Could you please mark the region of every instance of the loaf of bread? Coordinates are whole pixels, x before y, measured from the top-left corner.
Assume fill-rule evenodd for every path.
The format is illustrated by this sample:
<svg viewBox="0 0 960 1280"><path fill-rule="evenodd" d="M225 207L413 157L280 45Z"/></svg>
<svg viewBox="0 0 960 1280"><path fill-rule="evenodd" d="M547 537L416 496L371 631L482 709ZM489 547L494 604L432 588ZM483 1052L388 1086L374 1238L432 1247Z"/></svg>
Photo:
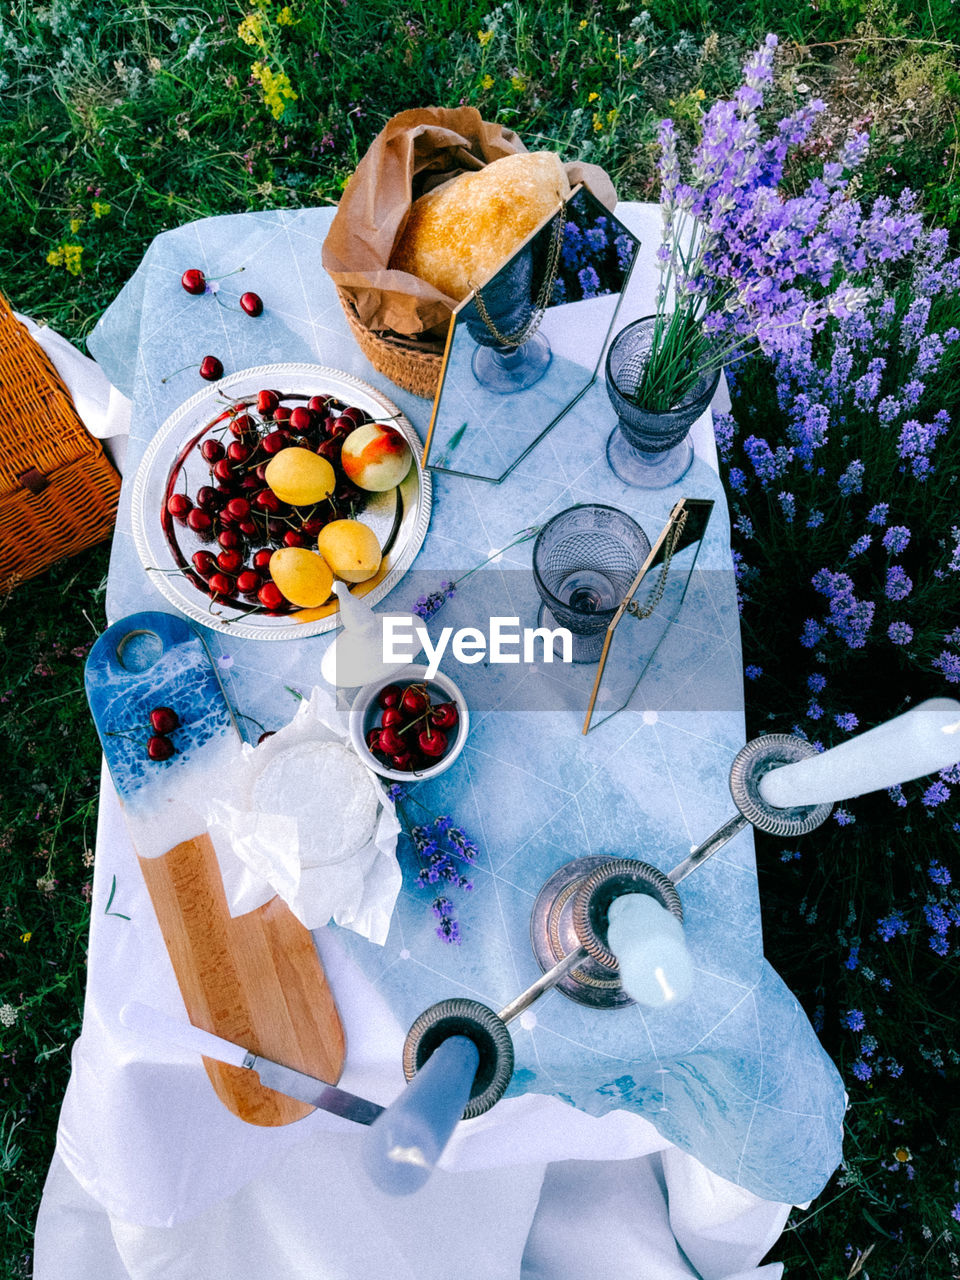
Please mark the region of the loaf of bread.
<svg viewBox="0 0 960 1280"><path fill-rule="evenodd" d="M458 302L485 283L539 225L560 207L571 191L564 168L555 152L519 152L496 160L479 171L463 173L415 200L390 257L389 267L417 276Z"/></svg>

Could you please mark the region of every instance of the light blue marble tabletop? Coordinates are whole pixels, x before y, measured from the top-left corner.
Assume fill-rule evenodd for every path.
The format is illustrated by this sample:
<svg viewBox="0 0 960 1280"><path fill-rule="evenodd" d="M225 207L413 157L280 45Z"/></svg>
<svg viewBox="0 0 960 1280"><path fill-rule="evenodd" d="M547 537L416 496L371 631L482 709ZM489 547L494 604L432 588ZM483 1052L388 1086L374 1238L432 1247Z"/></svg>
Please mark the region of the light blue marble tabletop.
<svg viewBox="0 0 960 1280"><path fill-rule="evenodd" d="M561 865L580 855L630 855L667 871L734 813L727 782L731 760L745 741L739 632L724 493L705 446L680 485L660 492L629 489L608 470L603 445L616 420L601 382L595 385L501 486L435 474L432 524L414 570L388 597L388 606L408 609L422 589L476 565L516 533L577 502L604 502L629 512L653 539L679 496L713 499L716 505L676 635L668 637L630 707L584 737L580 733L587 673L570 669L445 665L472 707L472 724L465 750L448 773L413 790L433 813L449 813L481 848L472 893L458 896L463 943L444 946L434 935L429 893L416 887L409 861L388 941L381 948L344 929L338 936L405 1026L443 997L463 995L499 1009L540 975L528 941L530 910L540 886ZM800 1203L818 1194L840 1159L843 1086L798 1003L764 959L752 836L748 829L680 885L687 937L697 970L693 996L674 1011L592 1011L551 991L511 1027L517 1062L509 1092L552 1094L595 1116L622 1107L645 1115L665 1137L721 1175L770 1200ZM131 480L147 443L169 415L204 385L192 370L162 384L161 377L212 352L229 372L280 361L318 362L360 377L393 398L424 437L430 404L399 390L371 367L352 339L320 256L332 209L219 216L160 235L87 343L112 382L133 398L133 426L107 593L110 620L146 609L170 609L140 566L130 531ZM319 660L330 636L287 642L245 641L206 631L228 695L243 712L277 728L296 710L286 685L306 690L319 681ZM265 313L257 320L182 291L179 278L186 267L200 267L212 278L244 264L244 275L222 282L221 298L253 288L265 299ZM526 542L476 577L505 586L524 624L534 625L537 603ZM621 325L651 309L650 243L618 318ZM466 585L430 625L462 625L486 597ZM649 209L621 204L617 215L648 239Z"/></svg>

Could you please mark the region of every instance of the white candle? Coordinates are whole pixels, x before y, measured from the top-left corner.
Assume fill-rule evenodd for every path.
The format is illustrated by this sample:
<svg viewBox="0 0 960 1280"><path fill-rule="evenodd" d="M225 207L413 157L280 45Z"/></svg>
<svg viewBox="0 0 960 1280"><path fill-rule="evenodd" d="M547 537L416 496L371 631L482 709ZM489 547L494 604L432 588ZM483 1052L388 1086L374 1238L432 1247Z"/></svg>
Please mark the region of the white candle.
<svg viewBox="0 0 960 1280"><path fill-rule="evenodd" d="M691 993L693 982L693 965L684 941L682 924L653 897L643 893L628 893L615 899L608 910L608 948L617 957L623 989L639 1004L657 1008L679 1003Z"/></svg>
<svg viewBox="0 0 960 1280"><path fill-rule="evenodd" d="M953 699L938 698L928 700L907 712L825 752L771 771L760 780L759 791L764 801L779 808L831 803L902 783L948 767L960 761L960 703Z"/></svg>

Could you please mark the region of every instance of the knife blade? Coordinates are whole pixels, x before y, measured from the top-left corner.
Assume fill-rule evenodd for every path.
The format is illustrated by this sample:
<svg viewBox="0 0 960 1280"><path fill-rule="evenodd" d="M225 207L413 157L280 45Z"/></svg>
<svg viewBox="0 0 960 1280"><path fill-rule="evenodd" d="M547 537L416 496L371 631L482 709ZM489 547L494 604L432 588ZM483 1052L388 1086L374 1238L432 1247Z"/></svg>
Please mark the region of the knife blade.
<svg viewBox="0 0 960 1280"><path fill-rule="evenodd" d="M383 1112L384 1107L296 1069L270 1060L214 1034L169 1016L156 1009L139 1002L130 1002L120 1010L120 1022L128 1029L160 1042L172 1044L234 1066L255 1071L263 1085L325 1111L360 1124L369 1125Z"/></svg>

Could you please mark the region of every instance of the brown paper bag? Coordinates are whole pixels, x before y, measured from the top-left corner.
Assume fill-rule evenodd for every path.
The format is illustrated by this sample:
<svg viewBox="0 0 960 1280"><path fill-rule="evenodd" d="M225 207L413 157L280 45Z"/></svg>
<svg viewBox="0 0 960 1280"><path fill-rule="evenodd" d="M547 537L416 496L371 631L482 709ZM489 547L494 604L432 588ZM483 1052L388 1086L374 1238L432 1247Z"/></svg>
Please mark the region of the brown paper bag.
<svg viewBox="0 0 960 1280"><path fill-rule="evenodd" d="M392 118L371 145L347 185L322 248L322 263L337 286L354 304L359 320L369 330L415 340L416 349L440 354L456 301L411 274L387 268L390 256L412 202L422 194L467 170L477 170L497 159L527 149L513 131L483 120L474 107L410 109ZM574 162L564 165L572 187L582 181L611 212L616 204L616 194L608 176L598 166Z"/></svg>

